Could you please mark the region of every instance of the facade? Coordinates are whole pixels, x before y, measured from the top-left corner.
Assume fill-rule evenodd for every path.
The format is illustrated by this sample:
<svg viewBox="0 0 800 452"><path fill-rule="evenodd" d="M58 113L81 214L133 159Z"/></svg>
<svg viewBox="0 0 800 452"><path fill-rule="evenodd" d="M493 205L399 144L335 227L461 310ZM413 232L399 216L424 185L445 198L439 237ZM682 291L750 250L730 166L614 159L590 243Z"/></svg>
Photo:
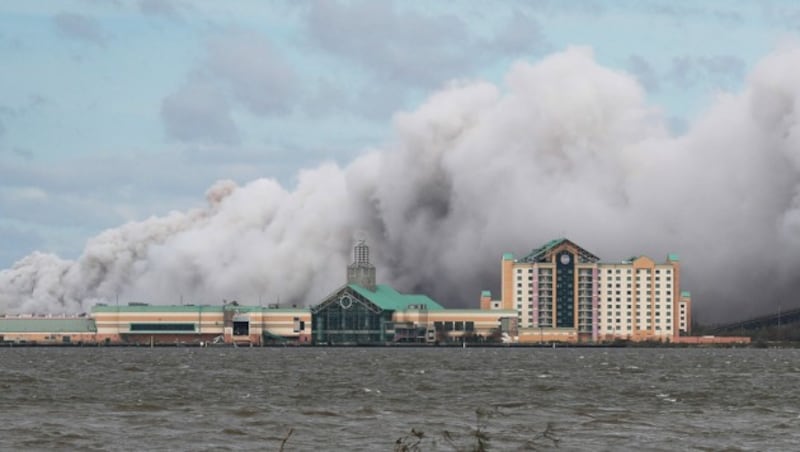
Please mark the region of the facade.
<svg viewBox="0 0 800 452"><path fill-rule="evenodd" d="M234 302L221 305L151 305L135 302L124 306L96 305L87 316L64 316L0 315L0 344L201 345L222 343L240 345L294 344L341 345L382 345L399 343L496 342L511 343L645 341L687 343L747 343L749 338L691 338L691 295L680 287L680 262L675 254L660 263L642 255L619 262L601 262L598 257L566 239L556 239L517 259L508 252L501 257L501 299L494 299L489 291L482 291L478 309L447 309L426 295L400 293L390 286L377 284L376 270L369 260L369 249L363 241L354 247L353 262L347 268L347 282L310 308L242 306Z"/></svg>
<svg viewBox="0 0 800 452"><path fill-rule="evenodd" d="M501 333L501 318L515 316L516 312L508 310L446 309L437 302L425 295L401 294L388 285L376 285L376 269L369 261L369 249L363 241L355 245L353 263L347 268L347 283L323 299L321 303L311 308L313 343L318 344L376 344L399 343L432 343L452 341L483 340Z"/></svg>
<svg viewBox="0 0 800 452"><path fill-rule="evenodd" d="M503 328L511 329L516 310L446 309L426 295L402 294L389 286L376 284L376 270L369 260L369 249L363 241L354 247L354 261L347 269L347 283L333 292L312 308L290 308L242 306L234 302L221 305L153 305L142 303L131 303L127 305L95 305L87 317L65 317L56 319L30 316L0 317L0 343L23 344L172 345L203 345L210 344L263 345L267 344L378 345L397 343L432 343L454 341L483 341L500 338Z"/></svg>
<svg viewBox="0 0 800 452"><path fill-rule="evenodd" d="M680 336L691 334L691 298L689 293L680 289L680 264L677 256L671 253L663 263L658 263L645 256L633 257L622 262L604 263L595 255L564 238L550 241L518 260L510 252L503 255L501 266L501 300L493 300L484 293L481 299L481 308L486 309L499 308L516 311L520 334L519 342L556 341L584 341L601 342L621 339L639 341L644 340L671 341Z"/></svg>
<svg viewBox="0 0 800 452"><path fill-rule="evenodd" d="M44 316L22 315L14 316L0 315L0 343L64 345L77 344L91 344L96 343L96 329L94 320L88 317L66 316Z"/></svg>
<svg viewBox="0 0 800 452"><path fill-rule="evenodd" d="M255 306L242 306L232 303L221 306L197 305L161 306L135 303L124 306L97 305L92 310L92 317L95 321L98 340L105 343L124 344L191 344L230 343L241 345L260 345L277 342L304 343L310 341L310 316L308 310L300 308L283 309Z"/></svg>

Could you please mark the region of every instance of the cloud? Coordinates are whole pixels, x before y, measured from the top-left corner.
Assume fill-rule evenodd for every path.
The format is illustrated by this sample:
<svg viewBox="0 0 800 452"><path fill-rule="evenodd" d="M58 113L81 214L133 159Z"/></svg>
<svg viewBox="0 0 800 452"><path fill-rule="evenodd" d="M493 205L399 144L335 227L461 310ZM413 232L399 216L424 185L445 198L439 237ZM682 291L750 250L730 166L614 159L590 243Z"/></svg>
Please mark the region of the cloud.
<svg viewBox="0 0 800 452"><path fill-rule="evenodd" d="M200 79L190 81L181 86L179 90L169 95L162 101L161 110L161 117L165 125L167 135L174 139L187 142L236 144L240 141L239 132L231 116L230 109L230 102L225 94L218 85L210 81Z"/></svg>
<svg viewBox="0 0 800 452"><path fill-rule="evenodd" d="M743 78L746 66L745 62L741 58L730 55L717 55L715 56L683 56L673 58L671 68L667 76L671 82L681 88L687 88L700 83L706 83L722 87L731 87Z"/></svg>
<svg viewBox="0 0 800 452"><path fill-rule="evenodd" d="M102 46L106 44L110 36L100 25L96 20L88 16L74 13L61 12L53 17L53 23L57 32L65 37Z"/></svg>
<svg viewBox="0 0 800 452"><path fill-rule="evenodd" d="M258 116L268 116L288 113L298 104L296 75L289 64L270 44L266 38L255 32L229 29L226 33L212 36L206 42L206 58L188 74L185 83L162 100L161 116L168 136L181 141L200 143L235 144L240 142L239 131L232 117L232 111L238 107Z"/></svg>
<svg viewBox="0 0 800 452"><path fill-rule="evenodd" d="M146 15L156 17L162 17L171 20L179 20L181 17L180 10L184 5L180 3L168 0L139 0L138 5L140 11Z"/></svg>
<svg viewBox="0 0 800 452"><path fill-rule="evenodd" d="M744 19L740 13L736 11L726 10L712 10L712 15L723 24L732 25L740 25L744 23Z"/></svg>
<svg viewBox="0 0 800 452"><path fill-rule="evenodd" d="M547 40L541 26L535 18L519 10L515 10L512 14L507 24L499 28L495 33L491 41L487 43L487 50L494 52L499 52L504 55L514 55L537 54L552 47Z"/></svg>
<svg viewBox="0 0 800 452"><path fill-rule="evenodd" d="M535 64L519 61L508 70L504 84L452 81L413 110L394 115L394 138L382 148L369 151L346 165L326 164L300 171L293 189L262 177L240 185L225 179L208 188L205 207L162 215L112 228L91 239L77 260L35 253L0 273L0 311L53 311L86 309L96 302L115 299L175 303L179 294L196 303L217 303L224 298L253 303L261 297L302 305L314 304L341 283L355 235L366 234L381 280L402 290L426 292L448 306L475 306L481 289L499 287L499 257L504 250L522 254L554 237L566 236L608 261L643 253L660 260L670 251L682 257L682 288L692 290L699 319L725 320L770 311L800 289L800 154L800 94L796 82L800 65L800 46L773 52L755 67L742 90L721 95L679 135L670 134L668 120L647 104L645 92L632 75L598 65L589 49L574 48L548 56Z"/></svg>
<svg viewBox="0 0 800 452"><path fill-rule="evenodd" d="M372 71L382 80L399 81L417 86L428 87L440 83L443 77L464 72L471 65L468 53L462 46L469 42L468 32L463 20L453 15L426 16L412 11L398 11L392 2L357 1L346 4L334 1L317 1L312 4L307 16L311 37L318 46L329 52L346 57Z"/></svg>
<svg viewBox="0 0 800 452"><path fill-rule="evenodd" d="M22 251L41 248L44 244L43 238L38 234L28 229L12 225L4 224L0 221L0 233L7 245L0 248L0 262L4 262L12 263L22 256Z"/></svg>
<svg viewBox="0 0 800 452"><path fill-rule="evenodd" d="M232 92L235 100L253 113L260 116L287 112L293 105L296 93L296 76L288 63L272 46L266 38L257 33L249 31L229 31L224 34L216 35L209 39L207 47L208 54L207 69L221 81L227 85Z"/></svg>
<svg viewBox="0 0 800 452"><path fill-rule="evenodd" d="M646 59L639 55L630 55L625 66L632 74L636 76L638 81L644 86L647 91L653 93L659 91L659 85L658 76L651 65Z"/></svg>
<svg viewBox="0 0 800 452"><path fill-rule="evenodd" d="M461 17L450 13L428 14L404 9L393 2L356 1L352 2L317 1L304 13L311 44L323 51L354 63L366 76L338 82L348 84L354 95L335 98L341 103L339 108L372 119L386 120L394 111L406 108L408 97L439 87L454 78L471 78L487 67L509 59L538 55L551 47L536 18L523 7L512 11L507 20L491 28L484 35L473 33ZM313 107L314 97L305 102ZM321 110L330 108L322 105Z"/></svg>

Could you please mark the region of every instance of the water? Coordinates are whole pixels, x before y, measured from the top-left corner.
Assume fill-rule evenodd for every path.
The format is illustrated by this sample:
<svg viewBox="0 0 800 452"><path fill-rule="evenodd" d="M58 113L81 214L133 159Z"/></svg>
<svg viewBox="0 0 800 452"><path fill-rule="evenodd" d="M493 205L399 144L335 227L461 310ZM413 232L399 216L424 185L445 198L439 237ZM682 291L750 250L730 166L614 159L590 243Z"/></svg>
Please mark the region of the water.
<svg viewBox="0 0 800 452"><path fill-rule="evenodd" d="M489 450L561 449L566 450L797 450L800 444L800 350L697 349L317 348L5 348L0 349L0 450L280 450L337 450L392 451L399 439L402 446L418 443L422 450L472 450L481 438Z"/></svg>

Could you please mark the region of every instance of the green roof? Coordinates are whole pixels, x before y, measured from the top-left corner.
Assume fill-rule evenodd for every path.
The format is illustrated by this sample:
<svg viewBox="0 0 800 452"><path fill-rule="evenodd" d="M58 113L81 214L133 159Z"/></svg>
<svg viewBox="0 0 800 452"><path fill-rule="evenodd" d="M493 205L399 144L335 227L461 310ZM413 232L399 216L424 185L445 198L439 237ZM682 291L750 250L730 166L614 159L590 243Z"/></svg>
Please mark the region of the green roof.
<svg viewBox="0 0 800 452"><path fill-rule="evenodd" d="M77 333L96 332L96 327L93 319L85 318L35 318L0 318L0 333Z"/></svg>
<svg viewBox="0 0 800 452"><path fill-rule="evenodd" d="M491 297L491 291L487 290L483 290L481 293L481 297Z"/></svg>
<svg viewBox="0 0 800 452"><path fill-rule="evenodd" d="M224 306L218 305L159 305L137 304L135 305L96 305L92 307L92 312L167 312L197 312L201 310L204 312L221 312Z"/></svg>
<svg viewBox="0 0 800 452"><path fill-rule="evenodd" d="M674 253L670 253L667 257L668 261L677 262L679 262L679 255Z"/></svg>
<svg viewBox="0 0 800 452"><path fill-rule="evenodd" d="M691 296L690 291L681 291L681 297L683 297L690 298Z"/></svg>
<svg viewBox="0 0 800 452"><path fill-rule="evenodd" d="M273 308L265 306L237 305L233 305L229 304L224 306L220 305L160 305L137 304L133 305L96 305L92 308L92 312L122 312L126 313L137 312L163 312L167 313L184 312L221 312L225 309L241 312L290 312L305 311L309 308L301 307L295 307Z"/></svg>
<svg viewBox="0 0 800 452"><path fill-rule="evenodd" d="M443 310L444 308L438 303L425 295L416 295L402 294L398 292L391 287L386 285L377 285L375 292L356 284L348 284L349 288L384 310L392 310L397 311L409 309L409 305L418 305L422 304L426 305L427 310Z"/></svg>
<svg viewBox="0 0 800 452"><path fill-rule="evenodd" d="M506 252L508 253L503 253L502 258L502 260L513 260L514 258L514 257L513 253Z"/></svg>

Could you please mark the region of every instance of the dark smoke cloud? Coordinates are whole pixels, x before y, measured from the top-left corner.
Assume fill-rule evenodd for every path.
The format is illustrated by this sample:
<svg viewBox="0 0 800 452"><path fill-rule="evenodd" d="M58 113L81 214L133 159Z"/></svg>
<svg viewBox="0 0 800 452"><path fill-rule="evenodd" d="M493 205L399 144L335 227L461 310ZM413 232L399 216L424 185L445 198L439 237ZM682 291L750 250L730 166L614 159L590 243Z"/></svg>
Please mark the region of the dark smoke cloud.
<svg viewBox="0 0 800 452"><path fill-rule="evenodd" d="M0 273L0 311L76 311L120 297L123 301L219 303L223 298L255 303L260 299L310 305L342 283L354 237L367 236L381 280L407 291L423 291L451 307L476 305L480 289L498 287L500 253L511 250L519 255L553 237L566 236L608 261L645 253L661 261L668 252L679 253L683 264L682 286L693 291L696 313L705 321L733 319L800 303L795 295L800 286L800 105L800 47L780 48L759 63L739 93L723 94L679 136L670 133L667 119L645 101L644 92L633 76L597 65L588 49L570 49L533 64L521 62L511 68L502 87L483 82L453 82L414 111L395 114L395 139L384 149L370 151L343 168L329 164L300 172L296 189L288 190L273 180L259 179L240 187L222 180L209 189L205 208L123 225L91 239L77 262L35 252Z"/></svg>

